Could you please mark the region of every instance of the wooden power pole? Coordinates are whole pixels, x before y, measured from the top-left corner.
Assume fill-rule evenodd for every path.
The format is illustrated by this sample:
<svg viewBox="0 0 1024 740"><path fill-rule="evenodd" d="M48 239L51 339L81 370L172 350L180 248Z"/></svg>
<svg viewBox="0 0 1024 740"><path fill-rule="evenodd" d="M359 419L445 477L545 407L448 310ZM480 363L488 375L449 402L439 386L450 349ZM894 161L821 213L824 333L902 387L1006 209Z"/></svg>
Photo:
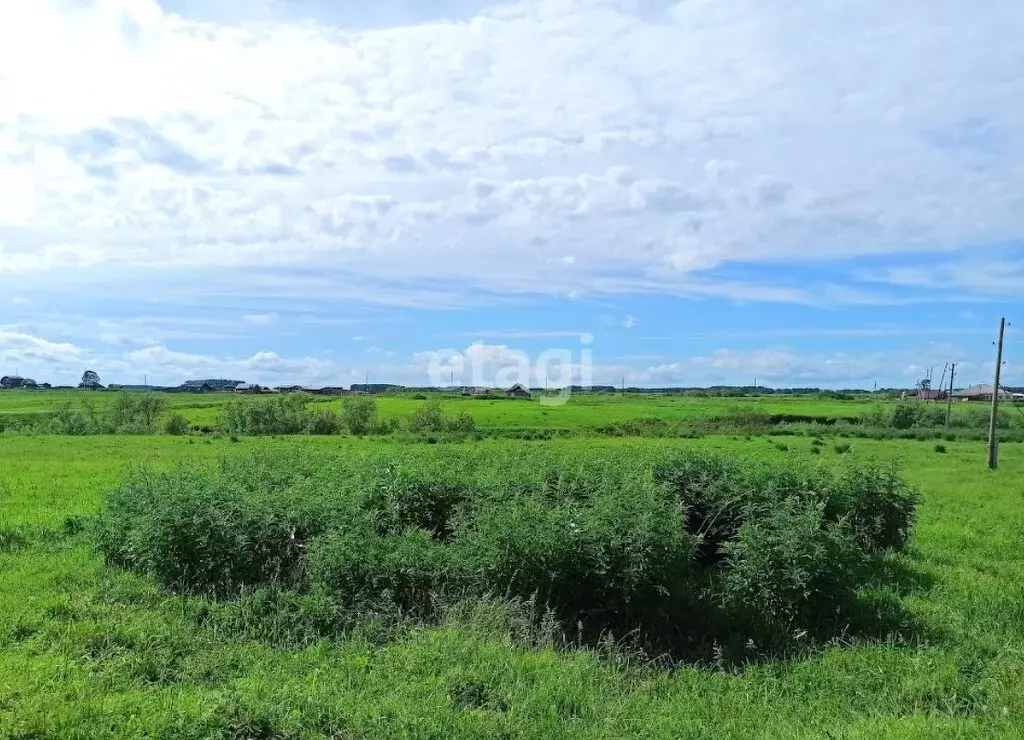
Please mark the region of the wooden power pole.
<svg viewBox="0 0 1024 740"><path fill-rule="evenodd" d="M954 383L956 364L955 362L951 364L950 373L950 379L947 400L947 412L945 422L945 426L948 430L951 420L951 413L954 387Z"/></svg>
<svg viewBox="0 0 1024 740"><path fill-rule="evenodd" d="M1000 322L999 338L997 344L997 352L989 429L988 456L988 465L989 469L995 470L998 466L997 418L1002 358L1003 343L1006 319L1002 318Z"/></svg>

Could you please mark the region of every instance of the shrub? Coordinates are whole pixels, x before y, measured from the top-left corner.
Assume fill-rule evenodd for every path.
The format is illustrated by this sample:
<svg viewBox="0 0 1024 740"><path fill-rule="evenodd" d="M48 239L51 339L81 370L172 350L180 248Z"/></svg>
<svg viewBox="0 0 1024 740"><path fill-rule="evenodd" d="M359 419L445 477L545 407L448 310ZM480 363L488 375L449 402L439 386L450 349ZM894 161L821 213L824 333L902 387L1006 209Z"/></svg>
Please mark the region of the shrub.
<svg viewBox="0 0 1024 740"><path fill-rule="evenodd" d="M845 454L851 451L852 447L851 443L838 443L834 445L835 452L840 455Z"/></svg>
<svg viewBox="0 0 1024 740"><path fill-rule="evenodd" d="M936 444L934 447L935 452L938 453L943 454L947 453L947 447L943 444Z"/></svg>
<svg viewBox="0 0 1024 740"><path fill-rule="evenodd" d="M774 445L776 449L783 452L788 451L789 447L786 443L779 442L775 442Z"/></svg>
<svg viewBox="0 0 1024 740"><path fill-rule="evenodd" d="M305 424L305 433L312 435L332 435L337 434L341 431L342 425L342 421L338 414L328 408L320 408L308 411Z"/></svg>
<svg viewBox="0 0 1024 740"><path fill-rule="evenodd" d="M725 568L721 584L721 598L725 609L747 623L750 631L780 640L797 628L805 629L815 627L836 614L837 610L852 603L859 586L864 558L851 533L841 525L824 519L824 504L789 498L757 519L743 523L736 537L724 546Z"/></svg>
<svg viewBox="0 0 1024 740"><path fill-rule="evenodd" d="M896 429L909 429L917 423L918 419L919 405L908 403L901 403L892 410L889 421L889 426Z"/></svg>
<svg viewBox="0 0 1024 740"><path fill-rule="evenodd" d="M442 586L448 550L435 542L429 533L413 529L381 538L367 522L358 522L344 530L331 533L311 542L308 566L309 578L315 589L331 594L336 601L351 610L371 608L389 602L404 611L430 612L434 590Z"/></svg>
<svg viewBox="0 0 1024 740"><path fill-rule="evenodd" d="M304 550L306 540L328 522L323 512L305 516L287 503L270 497L252 498L238 483L223 475L209 475L185 469L169 475L138 471L132 474L108 497L108 504L97 525L97 544L110 563L148 573L163 587L185 591L226 595L252 584L292 581Z"/></svg>
<svg viewBox="0 0 1024 740"><path fill-rule="evenodd" d="M293 393L266 398L246 399L239 399L229 402L226 406L218 426L222 432L255 436L263 435L294 434L304 433L309 428L309 415L306 408L309 398L307 394Z"/></svg>
<svg viewBox="0 0 1024 740"><path fill-rule="evenodd" d="M781 644L798 629L821 631L840 624L867 572L861 565L877 551L904 548L913 526L917 495L889 465L848 465L838 472L803 464L796 458L734 459L706 452L689 452L655 463L604 450L570 462L538 447L526 462L518 451L468 446L427 450L416 446L397 453L323 454L295 451L225 459L213 471L182 467L164 475L135 471L111 494L95 528L97 545L110 564L150 574L162 587L223 597L283 588L288 613L274 618L288 634L321 634L321 630L346 629L364 619L435 618L439 604L497 594L537 605L588 636L632 634L666 651L750 639L769 645ZM258 620L259 604L235 610ZM307 631L293 621L304 618L313 620Z"/></svg>
<svg viewBox="0 0 1024 740"><path fill-rule="evenodd" d="M174 436L183 436L188 434L190 429L189 422L186 417L179 413L172 413L164 420L164 430L166 434Z"/></svg>
<svg viewBox="0 0 1024 740"><path fill-rule="evenodd" d="M371 430L370 434L381 436L393 434L401 429L401 423L398 419L392 418L390 419L378 419Z"/></svg>
<svg viewBox="0 0 1024 740"><path fill-rule="evenodd" d="M97 434L102 431L102 424L91 401L87 400L82 402L80 409L75 409L70 401L60 404L49 420L48 431L54 434L78 436Z"/></svg>
<svg viewBox="0 0 1024 740"><path fill-rule="evenodd" d="M670 497L672 501L683 508L684 524L687 532L698 539L698 554L704 562L714 562L719 558L722 544L735 535L743 516L743 502L739 482L743 476L736 463L721 456L700 452L692 452L654 466L653 479Z"/></svg>
<svg viewBox="0 0 1024 740"><path fill-rule="evenodd" d="M435 538L446 540L453 533L455 516L468 499L466 489L456 481L431 481L418 478L393 466L384 466L379 470L363 503L363 507L369 513L381 534L397 534L409 528L417 528L428 532Z"/></svg>
<svg viewBox="0 0 1024 740"><path fill-rule="evenodd" d="M447 416L440 402L435 399L421 405L413 412L408 421L408 428L410 432L418 434L427 433L447 433L461 435L473 434L476 428L474 419L465 412L460 412L458 416L451 418Z"/></svg>
<svg viewBox="0 0 1024 740"><path fill-rule="evenodd" d="M454 547L454 565L458 570L458 581L474 593L503 593L524 598L534 597L568 620L591 623L597 618L616 627L650 625L671 612L672 600L691 594L692 576L691 557L696 541L678 526L682 512L657 496L606 491L584 505L573 501L547 502L538 496L526 495L481 510L471 527L459 535Z"/></svg>
<svg viewBox="0 0 1024 740"><path fill-rule="evenodd" d="M361 436L372 433L377 423L377 409L376 400L369 396L358 396L344 399L341 415L341 423L352 435Z"/></svg>
<svg viewBox="0 0 1024 740"><path fill-rule="evenodd" d="M442 432L447 430L448 421L441 404L436 400L430 400L416 408L408 420L408 430L413 433L430 432Z"/></svg>
<svg viewBox="0 0 1024 740"><path fill-rule="evenodd" d="M816 487L823 491L831 521L844 519L862 545L871 550L903 549L910 535L915 519L919 494L902 479L895 464L875 463L864 465L849 465L838 473L828 475L826 479L819 479Z"/></svg>
<svg viewBox="0 0 1024 740"><path fill-rule="evenodd" d="M137 433L141 434L150 433L155 429L156 418L166 405L166 400L161 396L155 393L138 393L122 392L117 394L114 402L111 407L110 416L108 424L109 431L116 433Z"/></svg>
<svg viewBox="0 0 1024 740"><path fill-rule="evenodd" d="M816 455L820 455L821 453L821 448L817 446L812 446L809 450L811 454Z"/></svg>

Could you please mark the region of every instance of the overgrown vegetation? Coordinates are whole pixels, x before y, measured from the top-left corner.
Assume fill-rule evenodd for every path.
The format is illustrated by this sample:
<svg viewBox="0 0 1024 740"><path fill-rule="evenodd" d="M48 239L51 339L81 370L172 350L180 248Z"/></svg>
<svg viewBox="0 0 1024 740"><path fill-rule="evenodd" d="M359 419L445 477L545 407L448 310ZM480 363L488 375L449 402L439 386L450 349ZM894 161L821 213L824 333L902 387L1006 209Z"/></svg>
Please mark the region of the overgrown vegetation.
<svg viewBox="0 0 1024 740"><path fill-rule="evenodd" d="M349 437L239 437L108 436L73 438L9 435L0 444L0 737L699 737L1017 737L1024 714L1020 616L1024 567L1020 558L1020 481L1024 471L1024 447L1004 445L998 472L986 469L984 444L948 440L946 456L925 445L897 440L855 442L854 454L836 459L829 430L819 430L821 458L805 454L812 437L782 453L762 437L699 440L556 438L547 443L495 440L444 446L410 445L401 437L368 440ZM868 555L868 583L858 590L850 628L824 646L806 637L789 637L790 659L764 662L770 648L755 646L737 656L726 643L692 651L699 659L663 671L663 659L637 650L633 635L616 631L595 639L532 598L506 597L505 592L430 603L429 617L407 614L381 598L371 616L352 627L352 610L331 593L263 584L223 600L161 591L143 574L104 566L83 531L127 466L143 459L157 470L188 460L205 476L223 455L249 455L256 487L298 497L300 478L363 475L360 491L379 478L372 509L403 506L386 491L443 479L475 500L476 491L556 490L583 500L594 470L639 477L688 450L717 450L732 459L831 467L899 457L903 475L926 492L913 538L904 552ZM398 405L377 399L385 415L406 417L417 403ZM393 516L371 522L378 537L391 536ZM438 511L463 497L437 492ZM487 416L489 404L476 401L489 425L516 423ZM178 404L193 425L213 422ZM553 409L552 424L566 424Z"/></svg>
<svg viewBox="0 0 1024 740"><path fill-rule="evenodd" d="M156 419L165 406L165 399L156 393L122 393L117 395L113 403L108 405L101 410L89 399L82 400L77 407L69 401L59 406L50 417L38 420L35 429L41 432L77 436L97 434L151 434L157 430Z"/></svg>
<svg viewBox="0 0 1024 740"><path fill-rule="evenodd" d="M916 401L868 402L870 395L824 394L802 398L697 398L689 394L574 395L565 406L550 408L532 402L511 403L503 399L417 393L412 395L353 395L336 402L305 394L255 396L88 392L7 392L0 399L13 399L36 412L5 413L0 407L0 433L85 435L117 433L146 434L218 433L230 436L331 435L377 436L400 433L405 440L442 442L481 437L533 440L570 436L686 438L727 435L820 436L882 439L951 440L983 440L987 437L988 406L954 403L949 428L945 426L946 405ZM997 422L1003 442L1024 442L1024 407L1005 406L1000 411ZM134 408L155 401L159 404L152 410ZM182 424L176 413L188 420L188 430ZM46 407L45 398L56 399Z"/></svg>
<svg viewBox="0 0 1024 740"><path fill-rule="evenodd" d="M689 453L658 463L608 464L597 459L553 461L540 470L505 460L483 468L460 465L456 456L349 459L333 457L262 457L223 461L214 472L183 468L164 474L136 470L111 496L97 527L98 544L109 563L147 573L168 589L223 598L266 587L309 596L333 613L332 624L352 627L381 612L419 620L435 619L439 605L495 594L536 601L554 614L568 633L578 627L591 636L632 634L645 646L682 655L700 654L720 644L735 650L784 650L799 633L826 637L855 626L857 594L883 552L903 549L913 525L917 496L888 465L864 464L833 470Z"/></svg>

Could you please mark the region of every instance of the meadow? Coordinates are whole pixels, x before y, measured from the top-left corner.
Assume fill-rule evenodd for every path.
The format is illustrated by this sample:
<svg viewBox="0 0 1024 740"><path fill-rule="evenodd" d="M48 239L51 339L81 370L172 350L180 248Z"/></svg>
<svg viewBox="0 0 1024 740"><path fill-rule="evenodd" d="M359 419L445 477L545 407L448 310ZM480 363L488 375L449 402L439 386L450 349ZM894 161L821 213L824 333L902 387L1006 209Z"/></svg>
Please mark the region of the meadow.
<svg viewBox="0 0 1024 740"><path fill-rule="evenodd" d="M698 439L578 437L540 441L488 439L436 444L371 437L160 435L79 437L7 433L0 443L0 737L969 737L1020 736L1024 726L1024 445L1003 444L999 471L986 470L984 443L718 435ZM168 547L161 530L135 526L145 518L110 519L110 506L162 472L216 482L237 463L252 467L254 480L275 479L282 460L311 460L321 470L303 479L344 488L365 462L410 461L479 480L541 481L551 464L588 460L613 472L604 488L615 506L645 500L630 481L643 466L707 451L775 469L823 469L897 460L904 479L921 493L909 546L878 560L879 580L861 591L883 607L875 633L838 629L820 638L796 632L783 652L754 649L735 659L723 645L676 657L643 650L621 632L597 640L554 618L534 601L508 592L475 592L470 600L432 605L430 618L408 620L380 608L374 618L336 628L322 621L338 614L314 594L289 594L253 585L244 594L214 596L174 586L174 578L128 566L148 547ZM450 399L473 415L479 428L510 425L591 426L618 417L708 414L743 404L746 399L625 398L578 399L563 408L516 402ZM860 403L786 399L751 399L775 413L846 415ZM218 398L173 397L171 404L189 415L215 412ZM410 397L380 400L380 415L404 416L422 402ZM624 517L582 519L599 535ZM279 497L257 491L258 511L274 512ZM9 395L0 405L33 414L27 401L16 406ZM107 521L106 545L98 545L97 522ZM119 551L127 566L104 562ZM647 578L627 568L615 577ZM346 555L337 542L322 552Z"/></svg>
<svg viewBox="0 0 1024 740"><path fill-rule="evenodd" d="M561 405L542 404L537 400L510 400L501 396L478 398L436 392L429 397L439 400L450 414L467 413L481 430L545 430L584 431L653 418L670 426L695 420L749 414L815 421L858 421L873 414L889 414L900 405L899 400L880 395L865 394L844 399L825 394L703 398L683 395L630 393L620 394L574 393ZM79 407L85 401L102 412L117 403L119 393L69 390L31 391L0 391L0 419L31 418L53 413L55 409L68 405ZM168 413L179 412L194 426L214 427L228 406L240 400L231 393L200 394L168 393L159 395ZM406 393L375 396L378 417L385 421L405 419L424 403L426 395ZM986 416L986 404L953 403L952 409L954 421ZM340 411L344 398L310 397L310 409ZM1007 426L1024 427L1024 409L1003 408L1002 416ZM947 404L928 402L919 405L940 416L944 415Z"/></svg>

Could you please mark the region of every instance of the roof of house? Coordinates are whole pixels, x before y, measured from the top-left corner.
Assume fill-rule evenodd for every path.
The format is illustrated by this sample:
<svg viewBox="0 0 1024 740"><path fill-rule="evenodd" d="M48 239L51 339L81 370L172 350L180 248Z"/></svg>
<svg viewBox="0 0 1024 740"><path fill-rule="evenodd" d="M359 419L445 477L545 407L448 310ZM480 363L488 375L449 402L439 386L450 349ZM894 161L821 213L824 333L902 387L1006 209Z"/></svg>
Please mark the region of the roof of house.
<svg viewBox="0 0 1024 740"><path fill-rule="evenodd" d="M953 396L956 397L992 396L994 386L991 384L976 384L961 390L954 390ZM1002 388L999 393L1000 397L1011 397L1013 394Z"/></svg>

